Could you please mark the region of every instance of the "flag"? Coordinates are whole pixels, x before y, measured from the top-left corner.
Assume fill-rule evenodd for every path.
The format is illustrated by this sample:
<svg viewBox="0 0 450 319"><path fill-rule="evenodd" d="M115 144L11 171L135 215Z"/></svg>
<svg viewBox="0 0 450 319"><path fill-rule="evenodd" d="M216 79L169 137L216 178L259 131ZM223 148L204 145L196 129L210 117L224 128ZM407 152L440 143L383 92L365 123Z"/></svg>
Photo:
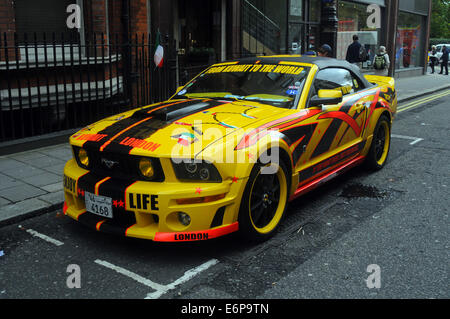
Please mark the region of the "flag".
<svg viewBox="0 0 450 319"><path fill-rule="evenodd" d="M160 42L161 34L158 29L156 40L156 48L154 56L154 61L157 67L161 68L163 66L164 58L164 49L161 45Z"/></svg>

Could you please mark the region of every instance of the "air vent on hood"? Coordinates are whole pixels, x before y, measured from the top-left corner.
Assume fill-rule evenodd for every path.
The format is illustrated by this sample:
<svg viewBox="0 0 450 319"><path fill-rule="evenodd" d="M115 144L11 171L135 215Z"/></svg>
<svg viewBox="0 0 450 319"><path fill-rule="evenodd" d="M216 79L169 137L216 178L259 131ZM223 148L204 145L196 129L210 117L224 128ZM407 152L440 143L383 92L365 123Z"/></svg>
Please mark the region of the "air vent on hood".
<svg viewBox="0 0 450 319"><path fill-rule="evenodd" d="M156 119L167 121L173 121L193 114L201 111L206 110L213 106L209 103L198 103L191 105L187 105L182 103L180 104L158 110L152 113L152 116Z"/></svg>

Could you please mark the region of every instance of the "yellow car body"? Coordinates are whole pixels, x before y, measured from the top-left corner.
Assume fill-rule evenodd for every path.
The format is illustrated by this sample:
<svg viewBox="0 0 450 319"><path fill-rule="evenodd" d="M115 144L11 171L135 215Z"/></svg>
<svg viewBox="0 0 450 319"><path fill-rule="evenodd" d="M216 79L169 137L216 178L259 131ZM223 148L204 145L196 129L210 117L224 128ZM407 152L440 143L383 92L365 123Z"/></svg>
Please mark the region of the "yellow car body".
<svg viewBox="0 0 450 319"><path fill-rule="evenodd" d="M255 187L264 179L254 170L263 153L276 149L283 164L284 172L279 167L275 177L278 190L271 195L280 202L277 206L264 195L261 202L274 208L268 221L259 225L248 217L246 229L250 227L255 234L267 237L275 231L287 206L283 199L292 200L349 168L364 162L371 151L375 129L388 140L379 148L383 153L375 160L382 168L389 152L390 126L395 115L397 103L394 78L362 75L357 68L345 62L324 58L293 56L273 56L252 58L213 65L199 75L227 72L265 72L269 75L294 74L305 69L309 70L304 80L302 91L298 87L294 108L281 108L256 100L261 99L275 100L272 94L262 92L254 98L238 99L212 98L213 93L192 94L185 98L179 98L194 79L167 101L139 108L107 118L85 128L70 137L74 155L64 168L65 215L96 230L149 240L170 242L207 240L241 230L245 204L251 205ZM343 68L357 78L356 88L345 87L317 92L318 102L311 106L317 73L329 68ZM175 166L174 161L200 159L199 165ZM327 98L343 100L335 104L322 104ZM380 118L389 120L380 129ZM215 180L200 180L207 177Z"/></svg>

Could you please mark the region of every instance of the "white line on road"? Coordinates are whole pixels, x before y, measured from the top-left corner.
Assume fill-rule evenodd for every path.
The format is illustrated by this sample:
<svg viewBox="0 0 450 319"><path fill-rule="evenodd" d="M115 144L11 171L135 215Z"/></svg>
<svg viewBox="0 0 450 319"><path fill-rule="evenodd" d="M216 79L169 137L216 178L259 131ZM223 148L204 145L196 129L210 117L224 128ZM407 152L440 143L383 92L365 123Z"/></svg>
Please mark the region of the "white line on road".
<svg viewBox="0 0 450 319"><path fill-rule="evenodd" d="M217 259L212 259L196 267L185 272L185 274L174 282L167 285L165 291L159 290L161 291L156 291L152 293L149 293L145 299L157 299L168 291L174 289L179 285L184 283L188 281L200 273L215 265L219 262Z"/></svg>
<svg viewBox="0 0 450 319"><path fill-rule="evenodd" d="M410 145L414 145L424 140L423 138L413 137L409 136L399 135L392 134L391 137L396 138L403 139L412 140L414 141L410 143Z"/></svg>
<svg viewBox="0 0 450 319"><path fill-rule="evenodd" d="M103 266L115 271L132 279L157 291L165 289L165 286L161 285L143 277L137 274L127 270L121 267L117 266L105 261L99 260L95 260L95 264L96 263Z"/></svg>
<svg viewBox="0 0 450 319"><path fill-rule="evenodd" d="M33 236L44 240L57 246L62 246L64 243L48 236L40 233L34 230L30 229L26 229L26 233L27 232ZM19 228L24 229L23 227L19 225Z"/></svg>
<svg viewBox="0 0 450 319"><path fill-rule="evenodd" d="M218 263L220 261L213 259L185 272L183 276L171 283L167 285L162 285L154 282L137 274L123 268L112 264L108 262L96 259L95 262L96 263L103 266L113 270L134 280L155 290L156 291L148 294L145 299L157 299L163 295L170 290L175 289L179 285L188 281L203 271Z"/></svg>

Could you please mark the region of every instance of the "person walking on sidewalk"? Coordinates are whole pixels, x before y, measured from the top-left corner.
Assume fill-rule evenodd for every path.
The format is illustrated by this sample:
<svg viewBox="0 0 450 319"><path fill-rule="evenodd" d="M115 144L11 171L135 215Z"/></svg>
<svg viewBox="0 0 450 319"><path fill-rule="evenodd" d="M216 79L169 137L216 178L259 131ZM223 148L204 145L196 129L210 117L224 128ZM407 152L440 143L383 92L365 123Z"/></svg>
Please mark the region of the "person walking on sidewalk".
<svg viewBox="0 0 450 319"><path fill-rule="evenodd" d="M437 56L437 49L435 45L433 45L429 57L430 64L431 70L431 74L434 74L435 72L435 66L438 65L439 61L438 57Z"/></svg>
<svg viewBox="0 0 450 319"><path fill-rule="evenodd" d="M443 74L443 73L444 67L446 71L445 75L449 75L448 71L449 55L449 48L448 48L444 45L442 49L442 53L443 53L441 57L441 72L438 74Z"/></svg>
<svg viewBox="0 0 450 319"><path fill-rule="evenodd" d="M387 76L390 64L390 61L389 56L386 51L386 49L384 46L380 46L379 51L379 52L374 58L372 64L374 68L375 72L375 75L382 76Z"/></svg>
<svg viewBox="0 0 450 319"><path fill-rule="evenodd" d="M363 46L360 44L358 35L354 34L356 35L353 35L353 43L349 45L347 51L346 56L346 60L350 63L360 66L361 59L360 54L361 56L361 51L363 50Z"/></svg>

